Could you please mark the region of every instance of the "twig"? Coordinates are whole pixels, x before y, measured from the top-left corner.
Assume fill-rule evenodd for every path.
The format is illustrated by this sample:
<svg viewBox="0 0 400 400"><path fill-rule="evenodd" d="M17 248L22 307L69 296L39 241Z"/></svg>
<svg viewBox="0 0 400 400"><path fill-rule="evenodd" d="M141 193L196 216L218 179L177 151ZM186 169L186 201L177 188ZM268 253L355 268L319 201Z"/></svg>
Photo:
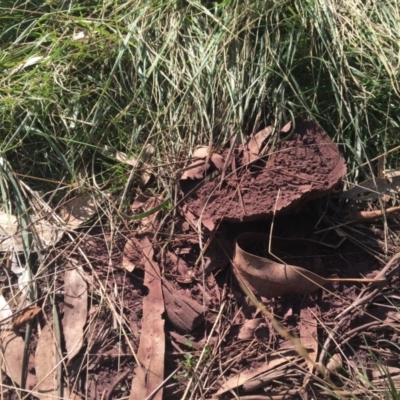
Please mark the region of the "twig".
<svg viewBox="0 0 400 400"><path fill-rule="evenodd" d="M151 400L153 396L157 393L159 389L165 385L167 381L173 377L181 368L181 366L178 366L169 376L165 378L163 382L159 385L147 396L145 400Z"/></svg>
<svg viewBox="0 0 400 400"><path fill-rule="evenodd" d="M382 287L380 284L377 288L376 283L371 283L369 286L362 290L355 301L335 318L336 320L341 318L353 309L359 307L368 303L374 298L381 292ZM400 264L390 272L388 272L389 270L396 261L400 259L400 253L397 253L386 265L377 275L375 278L377 280L385 278L387 281L395 272L399 268ZM373 289L369 294L368 292L372 289Z"/></svg>
<svg viewBox="0 0 400 400"><path fill-rule="evenodd" d="M107 389L108 392L105 398L105 400L111 400L112 398L112 393L116 386L124 379L128 376L131 371L132 370L128 369L120 375L117 379L112 382L111 386Z"/></svg>
<svg viewBox="0 0 400 400"><path fill-rule="evenodd" d="M382 290L382 286L379 286L375 283L371 283L368 287L362 290L356 300L348 307L343 311L335 318L336 320L341 319L329 335L324 344L319 358L319 364L323 365L328 349L330 345L331 341L335 340L338 333L342 328L352 317L353 316L348 314L355 309L361 306L365 305L374 299ZM396 266L392 271L388 272L394 263L400 259L400 252L391 259L381 271L377 274L376 279L378 280L384 278L387 280L396 272L400 265ZM373 290L370 292L371 288Z"/></svg>

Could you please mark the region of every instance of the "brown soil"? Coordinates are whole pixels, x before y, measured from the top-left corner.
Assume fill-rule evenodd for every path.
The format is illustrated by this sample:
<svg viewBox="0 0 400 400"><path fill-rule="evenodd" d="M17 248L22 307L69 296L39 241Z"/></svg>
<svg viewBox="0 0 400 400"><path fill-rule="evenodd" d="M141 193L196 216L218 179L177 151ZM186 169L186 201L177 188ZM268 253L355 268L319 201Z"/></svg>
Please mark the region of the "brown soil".
<svg viewBox="0 0 400 400"><path fill-rule="evenodd" d="M309 269L323 276L357 277L377 275L389 258L398 252L399 221L391 221L385 235L382 222L374 226L343 224L346 216L341 214L340 201L323 197L339 184L345 170L344 162L324 132L312 123L298 119L296 131L291 138L280 143L270 155L244 168L240 163L241 152L236 153L236 171L229 170L220 190L218 179L204 184L187 202L188 209L198 217L206 204L203 219L218 227L215 231L198 230L186 209L166 223L151 244L155 254L151 261L159 265L164 286L163 294L166 311L163 315L165 339L163 399L179 399L189 389L187 399L217 399L216 394L229 378L272 364L278 354L282 362L290 356L290 363L279 365L267 379L249 383L221 395L218 399L322 399L339 398L328 393L329 382L315 371L309 376L306 362L297 355L292 343L276 332L271 323L248 298L235 280L230 263L236 236L247 231L267 233L294 241L292 247L276 253L289 263ZM70 363L63 365L65 385L82 399L129 399L137 364L135 360L146 319L142 302L150 292L144 283L146 256L135 239L128 248L125 243L137 233L138 222L125 221L113 237L106 226L99 226L77 233L74 240L65 239L58 245L60 251L37 281L43 314L34 320L30 344L29 372L34 374L34 357L40 329L52 319L52 306L48 297L49 281L60 319L66 306L62 297L64 268L70 258L77 259L89 277L89 313L83 348ZM306 308L315 319L319 347L316 360L326 366L331 355L342 356L342 367L329 377L343 397L362 398L367 390L370 398L384 399L389 388L376 378L379 368L392 368L391 373L397 379L400 363L399 273L395 273L399 263L395 263L387 281L366 303L351 311L345 311L364 291L366 285L345 283L328 284L310 295L291 295L270 299L260 299L286 331L295 336L301 336L301 312ZM2 399L20 399L10 379L2 374ZM128 257L134 267L131 273L123 268L123 261ZM273 214L276 202L278 213L273 225L265 218ZM17 280L12 276L8 284L17 291ZM242 328L249 321L255 323L244 334ZM264 249L254 249L264 255ZM25 335L24 326L19 333Z"/></svg>
<svg viewBox="0 0 400 400"><path fill-rule="evenodd" d="M186 202L189 211L201 218L206 226L211 228L222 220L234 222L252 221L272 216L275 209L277 212L295 210L303 202L326 195L339 184L346 171L345 163L336 146L319 126L312 122L297 118L295 130L291 138L285 139L279 136L280 143L267 149L264 156L255 163L247 166L241 165L241 153L236 154L237 160L236 164L237 170L228 169L225 180L221 186L218 177L212 181L206 183L193 195ZM181 182L186 193L190 187L186 182Z"/></svg>

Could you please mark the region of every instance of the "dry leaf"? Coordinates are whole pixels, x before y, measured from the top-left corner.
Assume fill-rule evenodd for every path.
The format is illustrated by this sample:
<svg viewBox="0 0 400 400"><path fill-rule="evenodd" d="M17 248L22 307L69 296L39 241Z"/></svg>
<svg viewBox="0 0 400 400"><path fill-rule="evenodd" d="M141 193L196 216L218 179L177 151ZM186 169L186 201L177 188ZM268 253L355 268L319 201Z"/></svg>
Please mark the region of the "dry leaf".
<svg viewBox="0 0 400 400"><path fill-rule="evenodd" d="M61 211L61 216L62 218L70 229L75 229L89 220L95 214L97 210L96 201L94 197L88 194L83 194L85 195L78 196L67 202Z"/></svg>
<svg viewBox="0 0 400 400"><path fill-rule="evenodd" d="M139 159L132 155L127 157L126 153L118 151L115 149L109 146L105 145L102 150L103 154L116 159L117 161L130 165L134 167L139 167L140 163Z"/></svg>
<svg viewBox="0 0 400 400"><path fill-rule="evenodd" d="M49 325L46 325L42 330L38 340L35 356L35 365L36 375L38 383L36 396L41 400L49 400L58 398L58 380L56 348L56 344L53 333Z"/></svg>
<svg viewBox="0 0 400 400"><path fill-rule="evenodd" d="M32 320L40 313L42 309L40 307L34 306L30 306L22 312L14 319L12 324L13 328L14 329L18 329L22 327Z"/></svg>
<svg viewBox="0 0 400 400"><path fill-rule="evenodd" d="M10 77L11 75L21 71L26 68L40 63L48 59L48 57L40 56L31 56L25 61L16 65L9 72Z"/></svg>
<svg viewBox="0 0 400 400"><path fill-rule="evenodd" d="M194 152L193 153L192 157L193 159L198 158L205 158L208 156L209 152L209 147L207 146L201 146L197 148L196 148Z"/></svg>
<svg viewBox="0 0 400 400"><path fill-rule="evenodd" d="M224 166L225 162L224 158L219 154L215 153L213 153L211 157L211 161L220 173L222 171Z"/></svg>
<svg viewBox="0 0 400 400"><path fill-rule="evenodd" d="M341 197L346 199L357 200L365 202L376 200L385 195L395 194L399 194L400 182L400 176L394 176L389 180L382 178L369 179L356 185L352 188L342 193Z"/></svg>
<svg viewBox="0 0 400 400"><path fill-rule="evenodd" d="M258 318L256 319L246 320L242 326L240 328L238 335L238 339L241 340L249 340L254 339L255 335L255 331L259 325L266 321L262 318Z"/></svg>
<svg viewBox="0 0 400 400"><path fill-rule="evenodd" d="M143 218L139 221L139 225L137 233L142 234L148 232L154 233L157 229L159 220L159 212L155 212L148 216ZM142 207L145 212L150 210L160 205L162 201L161 197L150 197Z"/></svg>
<svg viewBox="0 0 400 400"><path fill-rule="evenodd" d="M12 215L5 213L1 212L0 215L0 234L2 238L4 237L13 236L16 232L18 228L18 225L16 217Z"/></svg>
<svg viewBox="0 0 400 400"><path fill-rule="evenodd" d="M10 317L12 316L12 312L10 307L8 303L2 294L0 294L0 325L5 324L9 324L10 322ZM5 322L1 322L4 320L6 320Z"/></svg>
<svg viewBox="0 0 400 400"><path fill-rule="evenodd" d="M5 372L17 385L21 386L21 375L22 365L25 343L23 339L15 331L4 331L0 333L1 343L1 350L0 359L1 367ZM26 383L26 388L30 389L34 387L36 382L36 377L28 372Z"/></svg>
<svg viewBox="0 0 400 400"><path fill-rule="evenodd" d="M80 350L83 344L84 332L84 327L87 321L88 309L88 297L87 284L84 278L85 274L81 266L72 267L71 269L66 270L64 278L64 316L62 320L62 324L68 360L71 360Z"/></svg>
<svg viewBox="0 0 400 400"><path fill-rule="evenodd" d="M102 152L106 155L114 158L118 161L122 163L130 165L135 168L139 168L142 164L146 167L141 176L141 181L143 185L147 184L151 178L152 175L151 170L148 166L148 163L151 159L155 151L155 149L151 144L147 144L143 149L140 159L132 155L127 157L126 153L119 151L106 145L103 148Z"/></svg>
<svg viewBox="0 0 400 400"><path fill-rule="evenodd" d="M168 318L172 325L179 331L185 333L191 332L192 330L204 320L204 307L189 297L174 289L171 283L164 279L162 282L162 290L165 303L165 310Z"/></svg>
<svg viewBox="0 0 400 400"><path fill-rule="evenodd" d="M326 366L326 369L329 374L334 374L338 373L341 369L343 364L342 357L340 353L335 353L329 360Z"/></svg>
<svg viewBox="0 0 400 400"><path fill-rule="evenodd" d="M270 238L268 234L248 232L240 235L237 237L235 255L233 260L234 272L246 285L256 295L268 298L292 294L305 294L310 293L330 282L360 282L364 283L379 282L385 282L385 279L351 278L332 278L326 279L306 269L296 266L273 261L273 255L269 254L271 258L261 257L251 253L255 250L267 251ZM274 238L272 241L272 251L279 243L281 249L287 249L293 246L293 241L288 241L284 239Z"/></svg>
<svg viewBox="0 0 400 400"><path fill-rule="evenodd" d="M204 178L205 176L206 171L209 169L210 165L208 162L207 165L205 160L197 159L187 167L180 179L181 180L185 180L189 179L194 180L200 180Z"/></svg>
<svg viewBox="0 0 400 400"><path fill-rule="evenodd" d="M305 348L309 348L313 350L309 355L309 359L306 360L309 371L312 373L315 364L317 359L318 351L318 345L317 322L309 308L303 308L300 313L300 324L299 328L300 332L300 339L301 343Z"/></svg>
<svg viewBox="0 0 400 400"><path fill-rule="evenodd" d="M400 177L400 169L396 169L398 170L384 170L384 173L383 171L385 178L387 178L389 180L396 177Z"/></svg>
<svg viewBox="0 0 400 400"><path fill-rule="evenodd" d="M146 185L150 180L152 176L152 172L150 168L148 167L148 163L151 159L155 152L155 149L151 144L147 144L144 148L142 153L141 156L143 162L146 168L142 173L141 176L141 181L143 185Z"/></svg>
<svg viewBox="0 0 400 400"><path fill-rule="evenodd" d="M146 236L139 241L143 252L145 267L144 285L148 287L149 293L143 300L143 310L142 329L137 357L141 365L136 367L131 390L130 400L146 399L149 395L159 387L161 388L156 392L152 398L154 400L162 400L163 393L162 384L164 380L165 337L164 326L165 321L162 317L165 310L161 284L160 266L153 260L154 252L150 241Z"/></svg>
<svg viewBox="0 0 400 400"><path fill-rule="evenodd" d="M257 368L245 370L227 379L227 380L217 392L216 396L220 396L226 392L232 390L234 390L247 383L254 379L262 374L267 373L271 371L275 368L287 363L295 359L297 353L293 350L288 350L290 351L285 351L280 354L278 354L268 357L268 363L263 364Z"/></svg>
<svg viewBox="0 0 400 400"><path fill-rule="evenodd" d="M130 238L126 243L123 251L122 266L125 269L129 272L133 272L133 271L137 266L142 267L143 265L143 261L140 256L137 245L137 241L133 238Z"/></svg>
<svg viewBox="0 0 400 400"><path fill-rule="evenodd" d="M282 133L288 133L292 128L292 122L288 122L285 126L284 124L284 128L283 126L280 131Z"/></svg>
<svg viewBox="0 0 400 400"><path fill-rule="evenodd" d="M224 158L220 154L216 153L212 153L211 157L209 157L209 147L202 146L196 149L193 153L192 162L186 169L180 179L181 181L189 179L194 180L199 180L204 178L206 173L211 166L210 161L216 167L219 172L221 172L224 166L225 162Z"/></svg>
<svg viewBox="0 0 400 400"><path fill-rule="evenodd" d="M16 217L5 213L0 212L0 251L23 251L24 247L22 235L22 231L18 225ZM41 248L45 248L55 244L61 237L63 232L60 228L41 219L41 220L33 223L33 229L41 243ZM31 232L25 232L30 236L31 236Z"/></svg>
<svg viewBox="0 0 400 400"><path fill-rule="evenodd" d="M33 224L35 232L36 232L37 236L40 241L42 249L49 247L57 243L61 238L64 232L63 229L43 220L42 220Z"/></svg>
<svg viewBox="0 0 400 400"><path fill-rule="evenodd" d="M269 126L253 135L252 134L247 142L244 146L243 155L243 162L248 163L253 161L257 159L262 148L263 142L270 136L273 131L273 126Z"/></svg>

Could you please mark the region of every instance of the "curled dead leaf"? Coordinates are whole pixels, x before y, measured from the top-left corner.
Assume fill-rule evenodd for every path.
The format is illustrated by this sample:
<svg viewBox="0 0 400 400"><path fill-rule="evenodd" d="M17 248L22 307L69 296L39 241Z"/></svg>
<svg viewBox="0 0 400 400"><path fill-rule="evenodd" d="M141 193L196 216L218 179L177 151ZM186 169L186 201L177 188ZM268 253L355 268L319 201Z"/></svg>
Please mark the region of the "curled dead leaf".
<svg viewBox="0 0 400 400"><path fill-rule="evenodd" d="M233 261L234 272L248 287L254 294L268 298L290 294L308 294L322 287L329 282L358 282L367 283L376 282L385 282L385 278L377 280L364 278L324 278L306 269L296 266L277 262L272 254L268 254L269 236L265 234L249 232L240 235L237 239L235 253ZM283 239L274 238L272 242L273 247L279 244L281 249L285 248L289 249L293 242L288 242ZM270 258L255 255L253 251L260 251Z"/></svg>

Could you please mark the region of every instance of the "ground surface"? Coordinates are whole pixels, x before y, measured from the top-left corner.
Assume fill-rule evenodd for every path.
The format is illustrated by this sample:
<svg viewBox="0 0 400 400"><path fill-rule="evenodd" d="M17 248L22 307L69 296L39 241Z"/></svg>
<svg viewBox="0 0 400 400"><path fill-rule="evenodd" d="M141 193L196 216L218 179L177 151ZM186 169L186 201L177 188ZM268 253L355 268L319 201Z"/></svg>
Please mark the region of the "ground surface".
<svg viewBox="0 0 400 400"><path fill-rule="evenodd" d="M135 398L131 390L136 364L132 350L137 353L144 323L149 316L144 313L143 301L150 292L144 281L144 271L148 258L140 244L147 237L154 252L151 261L160 267L163 284L165 330L165 362L163 399L241 398L298 399L351 397L356 398L384 398L399 373L399 281L396 261L386 272L387 282L374 289L363 290L368 285L357 283L330 283L310 294L285 296L261 300L287 332L299 338L318 364L311 367L297 352L292 342L275 331L270 320L249 300L236 280L231 264L236 237L243 232L257 232L289 239L293 244L276 253L285 262L308 269L321 276L348 278L374 277L397 252L400 230L397 218L390 219L385 231L381 220L372 225L348 223L348 203L338 196L344 169L343 161L326 141L326 136L305 129L294 133L271 158L257 161L247 169L243 167L240 149L233 153L237 170L230 164L226 171L227 179L221 184L219 176L208 181L182 203L160 228L155 218L151 228L142 229L144 222L127 221L116 234L105 225L83 228L73 236L62 240L50 274L59 314L62 320L66 305L62 295L64 284L62 272L71 257L81 264L88 277L89 307L83 347L71 361L63 366L65 386L81 398L100 399ZM46 299L48 281L42 277L38 282L44 312L35 321L30 342L31 358L34 359L39 332L51 317L52 309ZM3 374L3 399L19 398L10 379ZM233 383L239 373L256 374L258 378ZM212 230L196 225L201 214ZM194 187L193 182L185 182L181 196ZM323 376L321 366L327 367L331 373ZM36 373L32 360L29 372ZM128 260L131 264L131 272L125 267ZM16 279L10 276L11 284L16 284ZM25 330L23 326L18 332L22 336ZM330 395L334 387L337 395ZM280 198L276 207L279 188ZM356 301L357 307L349 308Z"/></svg>

